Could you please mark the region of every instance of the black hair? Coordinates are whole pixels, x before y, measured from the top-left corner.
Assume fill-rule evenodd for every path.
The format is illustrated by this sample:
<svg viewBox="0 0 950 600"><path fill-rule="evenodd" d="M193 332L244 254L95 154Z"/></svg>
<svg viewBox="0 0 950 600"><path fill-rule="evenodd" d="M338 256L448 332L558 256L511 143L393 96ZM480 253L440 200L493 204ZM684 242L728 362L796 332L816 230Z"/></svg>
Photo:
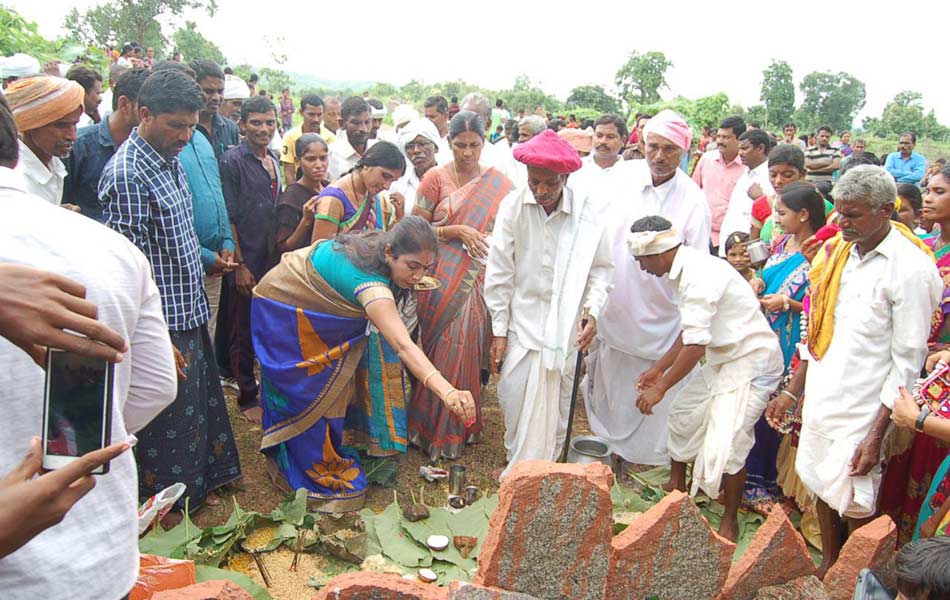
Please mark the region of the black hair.
<svg viewBox="0 0 950 600"><path fill-rule="evenodd" d="M96 81L103 83L103 76L97 71L83 64L76 64L69 68L66 74L66 79L74 81L80 84L87 93L94 87Z"/></svg>
<svg viewBox="0 0 950 600"><path fill-rule="evenodd" d="M763 146L765 154L768 155L772 147L772 141L768 133L760 129L749 129L739 136L739 141L748 140L753 147L759 146Z"/></svg>
<svg viewBox="0 0 950 600"><path fill-rule="evenodd" d="M750 130L754 130L761 129L761 123L757 122L751 122L748 124L749 128L747 131Z"/></svg>
<svg viewBox="0 0 950 600"><path fill-rule="evenodd" d="M354 266L361 270L386 276L391 274L386 258L385 250L388 245L394 258L407 254L412 254L425 251L437 251L438 244L434 231L428 222L420 216L409 215L400 220L389 232L373 231L357 234L339 234L334 241L335 247L341 249Z"/></svg>
<svg viewBox="0 0 950 600"><path fill-rule="evenodd" d="M367 103L371 108L379 110L384 108L384 106L380 100L374 99L371 98L366 100Z"/></svg>
<svg viewBox="0 0 950 600"><path fill-rule="evenodd" d="M138 103L140 107L148 107L151 113L155 116L162 114L184 111L199 111L205 106L204 95L196 81L177 69L165 69L151 74L142 85L138 97Z"/></svg>
<svg viewBox="0 0 950 600"><path fill-rule="evenodd" d="M719 129L730 129L737 138L746 132L746 125L743 119L738 116L730 116L720 122Z"/></svg>
<svg viewBox="0 0 950 600"><path fill-rule="evenodd" d="M628 136L628 132L625 121L619 116L615 114L609 113L600 116L593 124L594 128L600 125L614 125L616 128L621 138L622 142L626 143Z"/></svg>
<svg viewBox="0 0 950 600"><path fill-rule="evenodd" d="M804 182L794 182L784 187L779 194L781 201L791 210L797 212L808 209L808 222L813 234L823 227L826 222L824 198L821 193L814 185Z"/></svg>
<svg viewBox="0 0 950 600"><path fill-rule="evenodd" d="M151 73L153 74L157 72L170 70L182 73L194 80L197 80L195 71L188 66L178 62L169 60L164 61L158 61L154 63L151 69Z"/></svg>
<svg viewBox="0 0 950 600"><path fill-rule="evenodd" d="M315 143L321 144L325 150L328 150L328 145L324 138L315 133L305 133L297 138L294 148L298 161L302 155L306 153L307 148L311 145Z"/></svg>
<svg viewBox="0 0 950 600"><path fill-rule="evenodd" d="M941 157L942 158L938 158L933 161L937 164L945 165L947 164L947 160L946 159Z"/></svg>
<svg viewBox="0 0 950 600"><path fill-rule="evenodd" d="M241 121L245 123L250 114L255 113L265 113L273 112L277 117L277 110L273 102L265 96L256 96L245 100L241 105Z"/></svg>
<svg viewBox="0 0 950 600"><path fill-rule="evenodd" d="M798 128L796 124L792 122L788 122L783 125L782 127L783 131L785 128L792 127L796 129Z"/></svg>
<svg viewBox="0 0 950 600"><path fill-rule="evenodd" d="M918 214L922 208L922 195L919 187L914 184L903 183L897 185L897 195L901 198L902 202L908 202L913 208L913 213Z"/></svg>
<svg viewBox="0 0 950 600"><path fill-rule="evenodd" d="M823 131L825 131L832 135L833 135L834 132L830 126L826 125L821 125L816 131L816 136Z"/></svg>
<svg viewBox="0 0 950 600"><path fill-rule="evenodd" d="M484 140L485 136L484 127L480 115L472 111L460 111L449 121L449 138L450 140L462 133L468 131L476 133Z"/></svg>
<svg viewBox="0 0 950 600"><path fill-rule="evenodd" d="M640 218L631 225L630 233L649 232L658 232L672 229L672 223L668 220L661 216L655 215Z"/></svg>
<svg viewBox="0 0 950 600"><path fill-rule="evenodd" d="M861 165L868 165L881 166L881 160L873 152L861 152L851 154L847 164L841 169L840 174L842 175L852 168Z"/></svg>
<svg viewBox="0 0 950 600"><path fill-rule="evenodd" d="M749 241L751 236L746 232L733 232L728 235L724 243L724 252L728 254L738 243L745 243Z"/></svg>
<svg viewBox="0 0 950 600"><path fill-rule="evenodd" d="M655 115L648 113L638 113L635 119L634 123L634 127L638 126L640 121L644 119L648 120L653 118Z"/></svg>
<svg viewBox="0 0 950 600"><path fill-rule="evenodd" d="M451 95L451 102L456 103L458 103L458 99L457 96L453 95L452 97Z"/></svg>
<svg viewBox="0 0 950 600"><path fill-rule="evenodd" d="M7 166L12 169L18 160L19 150L18 133L16 123L5 97L0 93L0 165Z"/></svg>
<svg viewBox="0 0 950 600"><path fill-rule="evenodd" d="M423 106L423 108L435 107L438 113L443 115L448 112L448 103L444 97L440 95L435 95L427 98ZM457 100L454 96L452 101L457 102Z"/></svg>
<svg viewBox="0 0 950 600"><path fill-rule="evenodd" d="M895 561L898 592L909 598L916 598L924 591L928 600L950 600L950 538L941 536L916 540L905 545L898 553Z"/></svg>
<svg viewBox="0 0 950 600"><path fill-rule="evenodd" d="M233 75L234 73L232 68L228 66L223 67L223 69L224 75Z"/></svg>
<svg viewBox="0 0 950 600"><path fill-rule="evenodd" d="M259 81L259 77L256 73L252 73L249 78L248 81L251 83L256 83Z"/></svg>
<svg viewBox="0 0 950 600"><path fill-rule="evenodd" d="M562 128L566 127L566 122L560 118L549 120L547 128L557 132L559 127Z"/></svg>
<svg viewBox="0 0 950 600"><path fill-rule="evenodd" d="M357 163L353 170L360 169L366 167L380 167L395 170L404 173L406 166L406 161L403 154L396 145L385 141L380 141L370 147Z"/></svg>
<svg viewBox="0 0 950 600"><path fill-rule="evenodd" d="M500 99L496 99L495 106L498 108L502 108L504 104L503 100L499 98Z"/></svg>
<svg viewBox="0 0 950 600"><path fill-rule="evenodd" d="M833 186L833 182L826 180L818 180L820 181L813 182L813 184L820 194L828 201L834 205L834 199L832 194Z"/></svg>
<svg viewBox="0 0 950 600"><path fill-rule="evenodd" d="M350 116L357 115L367 112L371 112L370 105L361 97L355 96L346 99L342 104L341 111L341 118L344 122L348 120Z"/></svg>
<svg viewBox="0 0 950 600"><path fill-rule="evenodd" d="M190 67L195 73L195 77L196 81L200 81L208 77L224 79L225 75L223 71L219 65L213 61L205 59L196 59L190 63Z"/></svg>
<svg viewBox="0 0 950 600"><path fill-rule="evenodd" d="M148 69L142 68L134 68L123 73L116 82L113 94L112 103L113 112L118 109L118 102L120 97L125 96L131 103L136 103L142 86L146 79L152 74Z"/></svg>
<svg viewBox="0 0 950 600"><path fill-rule="evenodd" d="M908 131L904 131L906 132L901 133L899 137L907 136L911 136L912 143L916 145L917 139L916 135L914 132Z"/></svg>
<svg viewBox="0 0 950 600"><path fill-rule="evenodd" d="M781 164L786 164L794 167L801 173L805 173L804 160L804 153L797 145L789 144L779 144L769 152L768 161L769 167Z"/></svg>
<svg viewBox="0 0 950 600"><path fill-rule="evenodd" d="M318 95L313 93L309 93L302 96L300 102L300 111L303 112L306 108L308 106L320 107L324 106L324 100Z"/></svg>

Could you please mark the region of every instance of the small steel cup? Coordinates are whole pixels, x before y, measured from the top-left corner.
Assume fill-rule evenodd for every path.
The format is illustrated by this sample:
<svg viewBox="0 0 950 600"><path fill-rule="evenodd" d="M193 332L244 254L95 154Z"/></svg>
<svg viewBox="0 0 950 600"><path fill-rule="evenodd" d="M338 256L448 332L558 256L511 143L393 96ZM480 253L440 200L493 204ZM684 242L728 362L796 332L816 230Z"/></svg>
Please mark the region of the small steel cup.
<svg viewBox="0 0 950 600"><path fill-rule="evenodd" d="M449 471L448 487L449 487L449 495L461 496L466 482L466 467L461 465L451 465Z"/></svg>
<svg viewBox="0 0 950 600"><path fill-rule="evenodd" d="M466 504L470 505L476 502L478 498L479 490L478 486L465 486L463 496L466 502Z"/></svg>

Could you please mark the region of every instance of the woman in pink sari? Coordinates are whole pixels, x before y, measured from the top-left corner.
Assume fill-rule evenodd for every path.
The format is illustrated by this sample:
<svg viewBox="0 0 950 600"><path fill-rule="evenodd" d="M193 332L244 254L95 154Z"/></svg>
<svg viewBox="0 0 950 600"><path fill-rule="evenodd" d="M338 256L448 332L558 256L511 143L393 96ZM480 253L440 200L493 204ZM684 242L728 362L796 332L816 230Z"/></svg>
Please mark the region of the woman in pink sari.
<svg viewBox="0 0 950 600"><path fill-rule="evenodd" d="M489 326L488 312L483 297L484 270L488 251L488 240L499 205L512 188L511 181L496 169L480 165L479 160L485 140L484 126L479 115L469 111L462 111L453 117L449 126L449 136L454 160L446 165L430 169L424 176L417 191L417 202L412 213L429 220L442 242L433 274L441 285L437 290L418 292L418 308L423 348L435 366L453 385L472 391L476 406L476 421L468 426L450 411L443 409L439 399L422 386L416 386L409 408L409 439L434 461L442 457L454 460L460 456L465 443L478 441L482 426L480 399L481 368Z"/></svg>

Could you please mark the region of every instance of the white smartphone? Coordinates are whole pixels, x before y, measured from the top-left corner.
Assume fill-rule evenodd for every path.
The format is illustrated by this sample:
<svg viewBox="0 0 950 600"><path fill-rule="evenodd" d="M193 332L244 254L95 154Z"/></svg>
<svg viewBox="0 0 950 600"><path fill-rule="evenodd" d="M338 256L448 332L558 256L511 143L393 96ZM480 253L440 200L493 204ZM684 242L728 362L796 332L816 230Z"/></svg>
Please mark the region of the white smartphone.
<svg viewBox="0 0 950 600"><path fill-rule="evenodd" d="M89 358L68 352L50 348L47 353L42 436L43 452L42 465L44 469L59 469L89 452L111 445L111 434L114 364L105 360ZM105 463L91 473L104 475L109 469L109 464Z"/></svg>

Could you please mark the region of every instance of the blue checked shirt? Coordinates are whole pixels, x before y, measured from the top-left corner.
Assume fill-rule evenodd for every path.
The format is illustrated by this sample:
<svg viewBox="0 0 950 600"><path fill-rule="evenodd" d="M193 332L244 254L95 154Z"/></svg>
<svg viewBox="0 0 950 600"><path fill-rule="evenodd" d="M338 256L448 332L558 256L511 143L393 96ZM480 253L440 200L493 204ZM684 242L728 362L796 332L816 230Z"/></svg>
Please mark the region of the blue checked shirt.
<svg viewBox="0 0 950 600"><path fill-rule="evenodd" d="M183 170L177 158L167 160L134 131L104 168L98 187L98 193L106 225L125 236L139 248L150 261L153 276L160 291L165 318L171 331L186 331L207 324L210 312L203 285L203 271L200 259L200 245L193 224L192 199Z"/></svg>

